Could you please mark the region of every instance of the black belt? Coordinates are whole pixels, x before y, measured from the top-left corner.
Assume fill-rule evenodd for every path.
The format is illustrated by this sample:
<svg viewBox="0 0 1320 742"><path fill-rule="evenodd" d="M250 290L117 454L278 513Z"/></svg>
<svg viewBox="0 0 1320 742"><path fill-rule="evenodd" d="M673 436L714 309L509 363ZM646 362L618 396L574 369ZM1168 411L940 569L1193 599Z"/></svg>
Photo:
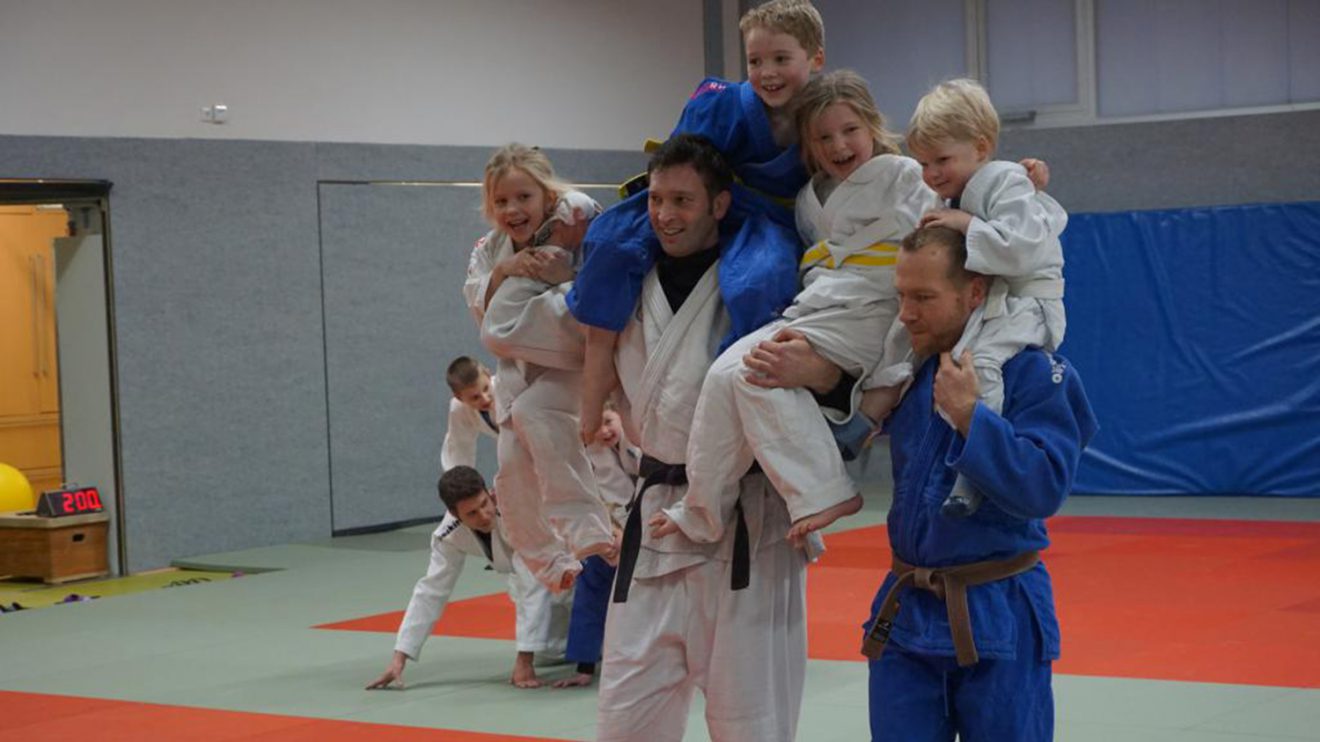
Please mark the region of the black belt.
<svg viewBox="0 0 1320 742"><path fill-rule="evenodd" d="M632 579L642 540L641 499L647 490L656 485L682 486L688 483L685 464L669 464L643 454L639 466L639 474L644 481L629 504L629 513L623 534L612 602L619 603L627 601ZM740 500L735 509L737 517L732 561L731 590L742 590L750 585L750 537ZM760 472L759 464L754 464L748 474Z"/></svg>

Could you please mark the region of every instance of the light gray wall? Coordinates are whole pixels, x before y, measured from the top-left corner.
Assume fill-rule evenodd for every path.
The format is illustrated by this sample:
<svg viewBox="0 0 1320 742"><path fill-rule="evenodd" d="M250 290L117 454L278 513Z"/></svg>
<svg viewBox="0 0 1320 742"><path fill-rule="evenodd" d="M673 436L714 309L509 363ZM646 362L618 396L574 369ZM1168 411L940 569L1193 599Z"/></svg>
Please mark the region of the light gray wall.
<svg viewBox="0 0 1320 742"><path fill-rule="evenodd" d="M183 556L328 536L332 531L326 336L322 274L322 213L318 211L318 182L326 180L479 180L488 150L475 148L192 140L92 139L0 136L0 177L105 179L112 181L109 238L112 250L128 570L159 567ZM561 173L581 182L617 182L641 168L640 153L551 151ZM454 312L411 326L419 342L435 336L470 337L471 319ZM479 233L448 234L438 228L433 236L436 255L459 264ZM355 250L337 234L339 255ZM407 235L417 225L398 224L398 234ZM436 224L446 224L447 213L435 213ZM475 216L477 189L472 189L471 215Z"/></svg>
<svg viewBox="0 0 1320 742"><path fill-rule="evenodd" d="M648 137L663 136L704 68L703 0L657 2L497 0L112 0L0 1L0 133L26 135L206 138L495 146L516 138L547 147L632 149ZM221 126L202 122L200 107L218 103L229 105L229 122ZM608 112L609 126L599 125L601 113Z"/></svg>

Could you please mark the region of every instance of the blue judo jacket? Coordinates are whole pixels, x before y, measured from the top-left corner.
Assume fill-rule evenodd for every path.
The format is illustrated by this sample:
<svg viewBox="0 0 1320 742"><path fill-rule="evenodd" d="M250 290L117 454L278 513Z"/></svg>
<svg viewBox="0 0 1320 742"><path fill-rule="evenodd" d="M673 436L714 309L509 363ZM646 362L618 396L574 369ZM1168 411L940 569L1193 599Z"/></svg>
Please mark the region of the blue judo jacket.
<svg viewBox="0 0 1320 742"><path fill-rule="evenodd" d="M808 179L796 144L784 149L775 144L766 110L749 83L734 83L706 77L693 93L671 135L690 133L704 135L725 155L743 185L734 187L731 210L721 224L724 239L719 274L722 295L734 323L721 348L778 316L798 292L798 266L802 253L790 201ZM619 332L626 325L640 297L642 281L655 263L661 250L649 223L645 189L606 210L590 226L583 242L583 264L566 301L570 311L581 323Z"/></svg>
<svg viewBox="0 0 1320 742"><path fill-rule="evenodd" d="M1044 519L1056 513L1070 492L1081 453L1098 428L1078 374L1063 357L1028 348L1003 365L1005 397L1002 417L978 402L966 440L933 410L933 382L939 358L926 360L908 392L887 423L894 478L894 501L888 515L888 535L895 554L912 565L936 567L1002 559L1050 545ZM1051 660L1059 657L1059 632L1049 574L1042 562L1025 574L967 589L976 648L982 659L1015 659L1017 615L1031 610L1039 631L1043 655ZM912 653L954 657L955 653L945 604L934 593L912 588L900 596L901 605L889 641ZM972 516L962 519L943 517L939 510L960 473L985 496L981 506ZM882 584L872 608L872 617L895 578L891 571Z"/></svg>

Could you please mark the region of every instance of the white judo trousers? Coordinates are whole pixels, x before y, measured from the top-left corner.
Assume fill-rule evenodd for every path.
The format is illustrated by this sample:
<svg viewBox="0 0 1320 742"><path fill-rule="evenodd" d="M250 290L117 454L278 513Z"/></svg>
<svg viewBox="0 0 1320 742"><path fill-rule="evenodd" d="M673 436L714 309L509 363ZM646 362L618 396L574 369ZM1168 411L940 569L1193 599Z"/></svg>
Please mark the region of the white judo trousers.
<svg viewBox="0 0 1320 742"><path fill-rule="evenodd" d="M767 389L748 382L742 357L786 327L803 333L818 353L858 379L853 407L861 389L898 385L911 375L910 348L906 335L890 333L899 309L892 276L901 240L916 227L923 213L939 204L937 196L922 182L920 166L909 158L886 154L874 157L836 186L822 202L818 193L819 177L800 191L796 208L799 232L810 247L802 259L803 288L781 318L746 336L722 353L709 370L693 420L693 429L687 452L688 492L680 505L666 512L689 537L702 542L719 540L736 504L739 478L757 461L786 502L793 521L848 500L857 494L822 411L837 424L848 421L853 411L823 410L807 389Z"/></svg>
<svg viewBox="0 0 1320 742"><path fill-rule="evenodd" d="M736 591L730 589L734 534L713 543L697 543L678 533L654 540L645 527L627 602L611 604L607 619L598 707L597 739L604 742L681 740L692 695L698 689L705 694L708 731L716 742L774 742L794 739L800 710L806 662L805 593L805 557L784 540L790 522L783 501L760 474L743 478L739 489L751 550L750 586ZM716 266L711 266L676 314L669 307L654 270L644 282L640 310L620 336L615 358L623 390L621 410L628 436L648 456L669 464L683 464L693 413L707 370L730 323L719 297ZM684 487L655 485L635 504L643 521L682 498Z"/></svg>
<svg viewBox="0 0 1320 742"><path fill-rule="evenodd" d="M614 540L609 514L601 496L589 457L578 436L581 392L581 369L584 347L581 329L568 311L564 300L569 284L552 287L529 278L509 278L499 287L487 308L482 325L482 342L500 358L496 396L497 413L501 426L499 479L515 483L521 499L509 506L508 525L513 544L543 580L556 585L565 571L577 571L579 559L607 550ZM546 524L567 546L554 555ZM537 552L529 555L522 544Z"/></svg>
<svg viewBox="0 0 1320 742"><path fill-rule="evenodd" d="M614 541L608 514L600 497L587 455L578 435L583 345L581 331L563 301L569 285L553 286L527 278L506 278L485 307L482 303L493 267L515 251L506 235L494 231L474 247L464 291L487 348L499 358L496 375L496 422L501 426L497 448L499 464L495 485L510 541L540 581L557 588L566 572L580 572L579 559L607 550Z"/></svg>
<svg viewBox="0 0 1320 742"><path fill-rule="evenodd" d="M607 615L597 729L597 742L669 742L683 739L692 695L699 689L706 698L705 715L710 738L718 742L786 742L795 738L803 691L806 662L805 572L802 553L782 540L758 551L751 566L751 584L741 591L730 590L730 560L713 559L657 577L636 579L627 602L612 604Z"/></svg>
<svg viewBox="0 0 1320 742"><path fill-rule="evenodd" d="M994 160L978 169L967 183L958 207L974 216L967 232L967 269L993 277L986 301L973 314L952 354L957 359L966 349L971 351L983 402L995 412L1002 412L1003 395L1002 364L1031 345L1053 352L1063 341L1066 328L1064 305L1063 254L1059 237L1067 225L1067 212L1048 194L1037 191L1019 164Z"/></svg>

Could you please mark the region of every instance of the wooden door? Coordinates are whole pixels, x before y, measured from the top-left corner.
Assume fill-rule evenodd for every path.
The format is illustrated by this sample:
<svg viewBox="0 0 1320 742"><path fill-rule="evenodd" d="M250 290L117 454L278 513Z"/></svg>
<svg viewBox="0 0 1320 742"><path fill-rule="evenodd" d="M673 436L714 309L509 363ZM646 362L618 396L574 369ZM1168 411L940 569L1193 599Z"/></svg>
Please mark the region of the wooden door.
<svg viewBox="0 0 1320 742"><path fill-rule="evenodd" d="M56 353L53 240L67 234L67 214L62 210L45 210L30 206L0 206L0 385L0 461L21 469L37 491L58 486L62 478L58 376Z"/></svg>

